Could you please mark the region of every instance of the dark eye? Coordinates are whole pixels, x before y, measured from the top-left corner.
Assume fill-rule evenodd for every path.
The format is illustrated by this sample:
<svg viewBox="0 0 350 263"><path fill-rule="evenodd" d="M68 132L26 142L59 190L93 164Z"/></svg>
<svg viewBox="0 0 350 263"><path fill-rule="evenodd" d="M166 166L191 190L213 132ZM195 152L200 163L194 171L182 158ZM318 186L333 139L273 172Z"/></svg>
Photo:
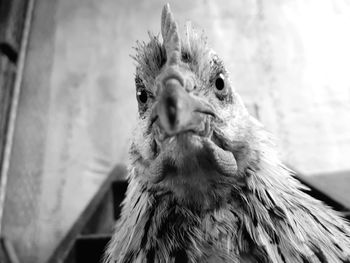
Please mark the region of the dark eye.
<svg viewBox="0 0 350 263"><path fill-rule="evenodd" d="M137 90L137 99L140 104L145 104L147 102L148 98L148 94L146 90L142 88L142 89Z"/></svg>
<svg viewBox="0 0 350 263"><path fill-rule="evenodd" d="M225 87L225 83L224 76L221 72L217 78L216 78L215 82L215 86L217 90L222 91Z"/></svg>

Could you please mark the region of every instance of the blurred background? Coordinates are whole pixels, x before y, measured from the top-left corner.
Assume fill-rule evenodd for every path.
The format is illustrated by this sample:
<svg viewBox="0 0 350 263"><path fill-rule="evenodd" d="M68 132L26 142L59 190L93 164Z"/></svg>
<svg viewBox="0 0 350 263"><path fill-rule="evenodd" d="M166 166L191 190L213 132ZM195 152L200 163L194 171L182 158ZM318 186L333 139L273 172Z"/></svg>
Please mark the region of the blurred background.
<svg viewBox="0 0 350 263"><path fill-rule="evenodd" d="M119 211L117 206L112 204L122 199L129 138L137 118L134 79L135 66L131 57L136 40L148 41L148 31L158 35L160 28L160 12L166 1L156 0L50 0L0 0L0 145L1 153L0 216L2 244L0 259L12 262L73 262L81 256L77 251L87 249L76 241L83 238L83 233L106 241ZM281 156L285 163L297 171L301 179L340 210L349 210L350 160L350 2L345 0L257 0L213 1L205 0L185 1L170 1L171 8L182 32L186 21L191 20L194 26L205 31L210 45L224 61L230 73L235 88L241 95L251 113L258 118L275 137ZM91 257L84 262L96 262Z"/></svg>

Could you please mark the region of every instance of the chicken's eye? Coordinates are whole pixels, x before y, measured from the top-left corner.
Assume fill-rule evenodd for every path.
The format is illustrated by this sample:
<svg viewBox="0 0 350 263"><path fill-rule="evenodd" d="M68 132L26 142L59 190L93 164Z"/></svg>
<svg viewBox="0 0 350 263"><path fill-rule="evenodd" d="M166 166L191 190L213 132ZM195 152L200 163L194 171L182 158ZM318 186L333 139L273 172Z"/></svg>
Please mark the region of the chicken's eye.
<svg viewBox="0 0 350 263"><path fill-rule="evenodd" d="M223 73L219 73L215 79L214 83L215 87L215 93L218 99L223 100L226 98L229 93L228 82L227 84L226 78Z"/></svg>
<svg viewBox="0 0 350 263"><path fill-rule="evenodd" d="M225 83L224 76L221 72L217 78L216 78L215 82L215 86L218 91L222 91L225 87Z"/></svg>
<svg viewBox="0 0 350 263"><path fill-rule="evenodd" d="M148 98L148 94L146 90L144 89L139 89L137 92L137 99L140 104L145 104L147 102Z"/></svg>

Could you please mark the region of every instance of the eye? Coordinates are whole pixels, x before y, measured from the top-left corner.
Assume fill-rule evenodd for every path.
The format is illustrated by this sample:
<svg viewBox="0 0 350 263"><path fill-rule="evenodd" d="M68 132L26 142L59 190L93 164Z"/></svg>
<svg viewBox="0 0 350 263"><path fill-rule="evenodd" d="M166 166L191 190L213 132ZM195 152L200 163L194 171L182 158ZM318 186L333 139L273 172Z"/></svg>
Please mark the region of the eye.
<svg viewBox="0 0 350 263"><path fill-rule="evenodd" d="M219 73L214 80L213 86L214 84L215 86L215 93L218 99L222 100L226 99L230 92L229 86L225 76L223 73Z"/></svg>
<svg viewBox="0 0 350 263"><path fill-rule="evenodd" d="M137 91L137 99L140 104L145 104L148 100L148 95L147 91L143 88L139 89Z"/></svg>
<svg viewBox="0 0 350 263"><path fill-rule="evenodd" d="M220 91L224 90L225 86L225 78L223 74L221 72L216 79L215 82L215 86L218 91Z"/></svg>

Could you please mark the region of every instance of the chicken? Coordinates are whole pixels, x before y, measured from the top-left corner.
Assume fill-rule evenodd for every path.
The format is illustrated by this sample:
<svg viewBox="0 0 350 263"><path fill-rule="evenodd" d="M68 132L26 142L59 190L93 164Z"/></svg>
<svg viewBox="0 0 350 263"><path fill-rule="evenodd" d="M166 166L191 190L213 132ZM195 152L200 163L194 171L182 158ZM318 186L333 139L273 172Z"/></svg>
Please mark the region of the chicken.
<svg viewBox="0 0 350 263"><path fill-rule="evenodd" d="M137 65L135 79L139 113L138 125L133 136L130 151L129 185L123 207L121 218L117 223L115 232L106 252L106 262L315 262L350 262L350 228L347 222L335 211L303 192L303 186L293 177L293 173L281 163L269 135L258 121L249 115L240 98L233 88L223 62L207 45L205 37L188 26L185 36L181 39L171 11L167 4L162 10L161 25L162 43L157 36L150 35L150 43L138 43L135 58Z"/></svg>

